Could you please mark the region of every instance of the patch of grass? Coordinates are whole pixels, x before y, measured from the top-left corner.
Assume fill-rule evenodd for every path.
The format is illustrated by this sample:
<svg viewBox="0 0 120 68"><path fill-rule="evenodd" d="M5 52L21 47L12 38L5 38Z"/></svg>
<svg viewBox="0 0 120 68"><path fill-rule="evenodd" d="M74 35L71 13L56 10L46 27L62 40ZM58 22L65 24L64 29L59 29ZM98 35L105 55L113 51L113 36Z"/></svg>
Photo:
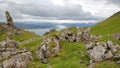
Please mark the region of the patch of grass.
<svg viewBox="0 0 120 68"><path fill-rule="evenodd" d="M11 35L10 38L14 39L14 40L22 42L23 41L33 38L39 38L41 36L36 35L33 33L27 31L21 30L20 31L21 34L19 35Z"/></svg>
<svg viewBox="0 0 120 68"><path fill-rule="evenodd" d="M81 43L74 43L64 42L64 41L60 43L61 47L61 52L58 57L51 57L49 63L47 64L42 64L41 62L41 68L46 68L48 66L52 66L52 68L87 68L87 64L89 63L89 59L87 55L86 56L86 51L84 45ZM81 62L85 62L83 64L79 63Z"/></svg>
<svg viewBox="0 0 120 68"><path fill-rule="evenodd" d="M23 44L19 45L20 49L27 48L31 49L30 50L30 51L34 51L39 47L41 42L42 42L42 39L37 39L33 40L33 41L26 44Z"/></svg>
<svg viewBox="0 0 120 68"><path fill-rule="evenodd" d="M97 62L93 68L120 68L120 65L119 65L112 61L105 61L103 62Z"/></svg>

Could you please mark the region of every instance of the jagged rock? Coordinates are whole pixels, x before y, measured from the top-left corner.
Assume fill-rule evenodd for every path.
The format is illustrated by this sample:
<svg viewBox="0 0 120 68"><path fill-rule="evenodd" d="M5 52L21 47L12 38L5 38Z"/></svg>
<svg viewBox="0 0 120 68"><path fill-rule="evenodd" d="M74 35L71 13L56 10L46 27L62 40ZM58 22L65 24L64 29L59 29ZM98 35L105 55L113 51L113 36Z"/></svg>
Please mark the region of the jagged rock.
<svg viewBox="0 0 120 68"><path fill-rule="evenodd" d="M83 40L83 36L82 38L83 32L82 28L80 28L79 27L78 32L76 35L76 42L82 42Z"/></svg>
<svg viewBox="0 0 120 68"><path fill-rule="evenodd" d="M116 40L120 40L120 32L113 34L113 38L118 39Z"/></svg>
<svg viewBox="0 0 120 68"><path fill-rule="evenodd" d="M8 38L6 39L5 40L0 42L0 57L1 63L0 67L5 68L27 68L28 63L29 63L32 58L32 54L30 52L29 53L27 49L20 50L17 48L19 48L16 41L12 40Z"/></svg>
<svg viewBox="0 0 120 68"><path fill-rule="evenodd" d="M91 42L88 44L86 44L86 49L88 50L93 48L95 44Z"/></svg>
<svg viewBox="0 0 120 68"><path fill-rule="evenodd" d="M11 57L10 59L3 61L2 66L3 64L3 68L27 68L27 66L31 59L32 59L31 54L30 52L26 52L24 53L18 54L16 55Z"/></svg>
<svg viewBox="0 0 120 68"><path fill-rule="evenodd" d="M76 32L75 34L72 30L64 29L65 31L59 35L59 37L62 41L63 40L70 42L87 42L93 40L98 39L98 37L93 35L90 35L90 28L89 27L87 28L78 28L77 34Z"/></svg>
<svg viewBox="0 0 120 68"><path fill-rule="evenodd" d="M104 54L104 58L107 59L114 57L113 56L112 52L111 51L110 49L108 52Z"/></svg>
<svg viewBox="0 0 120 68"><path fill-rule="evenodd" d="M38 57L41 61L43 63L47 63L48 61L48 60L53 53L55 56L59 56L58 55L60 51L60 47L59 40L55 39L57 38L52 37L50 38L48 38L44 40L41 44L41 47L38 48L36 52L36 53Z"/></svg>
<svg viewBox="0 0 120 68"><path fill-rule="evenodd" d="M18 45L16 41L15 40L11 40L8 38L6 38L5 41L0 42L0 48L10 47L13 48L18 48Z"/></svg>
<svg viewBox="0 0 120 68"><path fill-rule="evenodd" d="M104 47L100 45L101 46L96 46L92 49L87 51L88 54L91 60L98 61L103 61L103 57L106 50L105 47Z"/></svg>
<svg viewBox="0 0 120 68"><path fill-rule="evenodd" d="M114 53L116 53L120 48L118 44L114 44L113 42L109 41L107 41L107 44L110 49L111 47L111 51Z"/></svg>
<svg viewBox="0 0 120 68"><path fill-rule="evenodd" d="M14 26L13 20L12 17L11 17L9 12L7 11L5 11L5 15L8 23L8 25L13 26Z"/></svg>
<svg viewBox="0 0 120 68"><path fill-rule="evenodd" d="M87 29L83 31L83 37L85 40L89 40L90 36L90 32L89 34L91 28L87 27L89 28L85 28Z"/></svg>
<svg viewBox="0 0 120 68"><path fill-rule="evenodd" d="M114 43L111 41L107 41L106 43L104 42L91 42L88 44L86 44L86 47L88 55L89 56L91 60L96 61L101 61L108 60L112 58L115 58L116 56L120 57L119 54L116 53L118 53L120 49L119 45Z"/></svg>
<svg viewBox="0 0 120 68"><path fill-rule="evenodd" d="M72 32L74 31L68 30L66 31L65 32L65 33L60 34L59 37L61 40L65 40L69 42L74 42L76 40L76 36L75 33Z"/></svg>

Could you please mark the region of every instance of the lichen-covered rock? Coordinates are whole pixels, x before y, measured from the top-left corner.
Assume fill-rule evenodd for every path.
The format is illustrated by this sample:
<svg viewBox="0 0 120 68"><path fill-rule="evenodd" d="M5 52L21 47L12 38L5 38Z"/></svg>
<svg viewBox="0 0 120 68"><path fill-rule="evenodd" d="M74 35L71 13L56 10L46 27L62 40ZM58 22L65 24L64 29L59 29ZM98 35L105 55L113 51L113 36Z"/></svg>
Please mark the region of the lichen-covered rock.
<svg viewBox="0 0 120 68"><path fill-rule="evenodd" d="M32 58L32 54L26 49L21 50L17 49L20 47L17 45L17 42L8 38L6 39L5 40L0 42L0 63L1 61L0 67L5 68L27 68L28 63L29 63Z"/></svg>
<svg viewBox="0 0 120 68"><path fill-rule="evenodd" d="M106 43L104 42L91 42L88 44L86 44L86 47L88 55L89 56L91 60L96 61L101 61L108 60L112 58L114 59L116 56L119 57L120 57L119 53L120 47L119 45L114 43L111 41L107 41Z"/></svg>
<svg viewBox="0 0 120 68"><path fill-rule="evenodd" d="M103 57L106 50L105 47L101 46L97 46L92 49L87 51L88 54L91 60L98 61L103 61L104 60Z"/></svg>
<svg viewBox="0 0 120 68"><path fill-rule="evenodd" d="M93 48L95 45L95 43L91 42L88 44L86 44L86 49L89 50L89 49L93 49Z"/></svg>
<svg viewBox="0 0 120 68"><path fill-rule="evenodd" d="M16 41L15 40L11 40L8 38L6 38L5 41L0 42L0 48L9 48L7 47L12 48L18 48L18 45Z"/></svg>
<svg viewBox="0 0 120 68"><path fill-rule="evenodd" d="M107 41L107 44L110 49L111 49L112 53L116 53L120 48L119 45L114 43L110 41Z"/></svg>
<svg viewBox="0 0 120 68"><path fill-rule="evenodd" d="M43 41L40 46L37 50L36 53L38 57L42 63L47 63L49 59L52 54L56 56L58 56L58 55L60 51L60 47L59 40L53 37L49 38L48 38Z"/></svg>
<svg viewBox="0 0 120 68"><path fill-rule="evenodd" d="M113 34L113 38L117 39L115 40L120 40L120 32Z"/></svg>
<svg viewBox="0 0 120 68"><path fill-rule="evenodd" d="M104 54L104 58L107 59L114 57L113 56L113 54L111 50L108 51L108 52Z"/></svg>
<svg viewBox="0 0 120 68"><path fill-rule="evenodd" d="M3 68L27 68L27 66L32 58L31 55L31 53L29 52L24 52L19 54L18 54L11 57L11 58L4 61L3 60L2 66L3 64Z"/></svg>
<svg viewBox="0 0 120 68"><path fill-rule="evenodd" d="M75 33L72 32L74 31L68 30L66 31L64 31L66 32L59 35L60 39L65 40L69 42L74 42L76 40L76 36Z"/></svg>
<svg viewBox="0 0 120 68"><path fill-rule="evenodd" d="M13 20L12 17L11 17L9 12L7 11L5 11L5 15L8 23L8 25L13 26L14 26Z"/></svg>
<svg viewBox="0 0 120 68"><path fill-rule="evenodd" d="M90 27L86 28L77 28L77 33L71 30L67 29L65 29L65 31L59 35L59 37L61 40L65 40L69 42L84 42L92 39L93 37L91 39L90 31ZM95 35L94 38L96 37Z"/></svg>

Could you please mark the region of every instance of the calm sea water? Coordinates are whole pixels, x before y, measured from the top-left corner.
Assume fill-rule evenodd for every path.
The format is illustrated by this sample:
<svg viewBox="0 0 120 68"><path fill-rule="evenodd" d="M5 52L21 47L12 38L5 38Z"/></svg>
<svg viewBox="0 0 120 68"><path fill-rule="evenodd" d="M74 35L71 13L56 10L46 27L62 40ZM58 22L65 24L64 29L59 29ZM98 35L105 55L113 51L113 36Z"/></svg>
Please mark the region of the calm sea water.
<svg viewBox="0 0 120 68"><path fill-rule="evenodd" d="M48 32L52 29L54 28L43 28L45 29L41 28L43 29L40 28L38 29L24 29L31 32L33 32L38 35L43 36L44 34L44 33ZM55 29L58 31L62 29L66 28L66 27L62 25L58 25Z"/></svg>
<svg viewBox="0 0 120 68"><path fill-rule="evenodd" d="M38 35L43 36L44 34L45 33L49 31L51 29L49 28L45 29L24 29L31 32L33 32Z"/></svg>

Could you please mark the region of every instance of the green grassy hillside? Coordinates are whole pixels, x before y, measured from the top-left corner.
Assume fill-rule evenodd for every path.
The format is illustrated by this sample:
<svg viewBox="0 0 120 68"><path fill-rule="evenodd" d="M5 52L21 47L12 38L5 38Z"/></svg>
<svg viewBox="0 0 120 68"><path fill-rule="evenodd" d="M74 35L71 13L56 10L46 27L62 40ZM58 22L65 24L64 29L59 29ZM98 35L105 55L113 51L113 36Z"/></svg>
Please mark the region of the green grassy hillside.
<svg viewBox="0 0 120 68"><path fill-rule="evenodd" d="M9 26L4 23L0 23L0 41L4 40L6 38L10 38L19 42L22 42L26 40L33 39L34 38L35 39L36 38L40 38L40 36L39 36L34 33L30 32L20 29L19 29L16 27Z"/></svg>
<svg viewBox="0 0 120 68"><path fill-rule="evenodd" d="M50 57L50 59L49 63L45 64L39 62L41 61L37 58L36 53L35 53L37 48L39 47L41 42L42 42L42 38L40 36L36 35L33 33L26 31L22 30L18 31L22 34L16 34L10 35L7 33L9 30L3 28L5 24L0 24L0 29L4 30L2 31L0 31L0 41L5 39L6 37L10 37L10 38L15 40L21 43L19 45L21 49L24 48L30 48L28 49L32 52L33 58L33 59L30 63L28 67L29 68L45 68L49 66L52 66L52 68L88 68L88 65L90 60L88 56L87 55L86 48L85 50L85 45L82 43L75 42L73 43L63 41L60 43L61 47L61 51L58 57ZM111 40L119 43L120 45L120 41L115 41L117 40L112 39L111 35L117 32L120 32L120 12L117 13L105 20L99 23L92 27L91 33L94 34L101 35L103 36L102 40ZM101 62L97 62L95 66L93 67L96 68L119 68L120 66L120 65L119 65L112 61L105 61ZM54 30L49 33L46 33L46 37L49 37L54 36L60 33L64 32L64 30L60 31L56 31ZM77 30L77 29L73 27L71 27L70 30L72 30L75 34ZM14 28L11 27L9 28L14 30ZM108 35L109 33L110 37ZM30 40L33 39L32 41Z"/></svg>
<svg viewBox="0 0 120 68"><path fill-rule="evenodd" d="M91 33L95 34L99 34L103 35L112 34L118 32L120 32L120 11L116 13L110 17L103 21L99 23L92 27L92 29Z"/></svg>
<svg viewBox="0 0 120 68"><path fill-rule="evenodd" d="M29 32L21 29L16 28L18 27L13 27L9 26L4 23L0 23L0 41L2 41L6 38L9 38L13 40L17 41L20 48L21 49L25 48L29 49L29 52L30 50L33 56L33 61L32 59L31 64L34 64L34 62L36 67L38 65L39 67L40 63L35 54L36 49L37 49L40 44L42 40L42 37L35 34L36 33ZM10 32L14 31L13 32L17 29L18 29L19 34L12 33L10 35L9 32ZM31 66L30 68L37 68L32 66Z"/></svg>

